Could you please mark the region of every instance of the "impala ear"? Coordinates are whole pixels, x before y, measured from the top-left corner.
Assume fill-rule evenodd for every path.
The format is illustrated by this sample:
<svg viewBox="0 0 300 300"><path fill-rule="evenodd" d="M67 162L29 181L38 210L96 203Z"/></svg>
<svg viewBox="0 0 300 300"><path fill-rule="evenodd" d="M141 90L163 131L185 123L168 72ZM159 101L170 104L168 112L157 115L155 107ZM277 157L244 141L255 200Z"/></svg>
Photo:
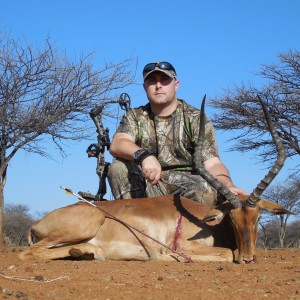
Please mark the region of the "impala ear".
<svg viewBox="0 0 300 300"><path fill-rule="evenodd" d="M213 209L208 213L209 214L200 221L203 223L209 222L213 221L220 220L224 217L224 213L221 210L217 209Z"/></svg>
<svg viewBox="0 0 300 300"><path fill-rule="evenodd" d="M231 203L227 201L216 207L211 209L208 213L202 220L201 222L204 223L211 222L215 222L210 224L210 225L214 225L220 222L223 218L232 208L232 207Z"/></svg>
<svg viewBox="0 0 300 300"><path fill-rule="evenodd" d="M258 203L259 207L264 210L266 210L274 214L292 214L294 213L286 209L282 206L274 202L269 201L265 200L260 200Z"/></svg>
<svg viewBox="0 0 300 300"><path fill-rule="evenodd" d="M228 202L226 202L222 204L216 207L217 208L212 208L208 213L201 221L202 223L213 222L215 223L210 223L210 225L214 225L217 224L222 221L223 217L227 214L232 207L230 203Z"/></svg>

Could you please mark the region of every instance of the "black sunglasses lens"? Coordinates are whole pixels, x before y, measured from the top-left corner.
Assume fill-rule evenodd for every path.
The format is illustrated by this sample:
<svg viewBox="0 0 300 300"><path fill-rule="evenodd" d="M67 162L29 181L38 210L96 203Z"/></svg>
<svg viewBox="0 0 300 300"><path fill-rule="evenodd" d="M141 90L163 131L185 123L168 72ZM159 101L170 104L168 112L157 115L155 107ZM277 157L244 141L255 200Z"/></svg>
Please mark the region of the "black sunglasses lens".
<svg viewBox="0 0 300 300"><path fill-rule="evenodd" d="M156 65L156 63L151 63L147 64L144 68L143 73L144 75L149 72L155 69Z"/></svg>
<svg viewBox="0 0 300 300"><path fill-rule="evenodd" d="M143 75L144 75L149 72L154 70L156 67L162 70L171 70L175 72L176 73L175 69L174 68L170 63L166 62L158 62L156 63L150 63L145 66L143 71Z"/></svg>
<svg viewBox="0 0 300 300"><path fill-rule="evenodd" d="M175 69L174 68L170 63L166 62L162 62L159 64L159 68L165 70L173 70L175 73Z"/></svg>

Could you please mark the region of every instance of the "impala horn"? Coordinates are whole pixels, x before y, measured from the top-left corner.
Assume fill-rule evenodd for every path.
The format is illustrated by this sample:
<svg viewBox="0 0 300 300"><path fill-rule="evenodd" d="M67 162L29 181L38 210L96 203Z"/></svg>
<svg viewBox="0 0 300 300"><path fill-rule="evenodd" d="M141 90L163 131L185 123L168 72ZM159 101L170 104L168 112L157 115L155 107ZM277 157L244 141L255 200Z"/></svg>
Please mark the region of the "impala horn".
<svg viewBox="0 0 300 300"><path fill-rule="evenodd" d="M204 110L205 106L206 95L204 95L201 106L200 119L199 137L197 145L195 147L195 151L193 156L194 164L196 170L198 174L204 179L214 188L229 201L234 208L241 207L241 203L232 192L206 170L203 165L203 149L205 134L205 125L206 121L205 114Z"/></svg>
<svg viewBox="0 0 300 300"><path fill-rule="evenodd" d="M276 147L277 153L278 153L276 161L268 173L264 178L257 186L250 195L246 201L244 206L255 207L258 201L260 196L265 190L277 175L283 166L286 158L286 154L283 143L275 129L274 123L272 121L266 105L259 95L256 95L262 107L266 120L268 127Z"/></svg>

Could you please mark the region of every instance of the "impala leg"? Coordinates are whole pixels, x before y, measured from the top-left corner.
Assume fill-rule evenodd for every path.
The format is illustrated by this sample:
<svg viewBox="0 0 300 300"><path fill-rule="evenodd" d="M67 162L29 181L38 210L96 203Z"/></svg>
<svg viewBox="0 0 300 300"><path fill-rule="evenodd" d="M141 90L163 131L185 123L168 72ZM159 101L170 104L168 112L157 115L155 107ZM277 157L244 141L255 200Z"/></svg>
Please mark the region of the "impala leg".
<svg viewBox="0 0 300 300"><path fill-rule="evenodd" d="M74 258L79 258L85 260L89 260L93 259L101 261L103 261L105 260L105 256L103 250L99 247L93 245L89 243L83 243L68 247L69 248L68 251L70 256Z"/></svg>
<svg viewBox="0 0 300 300"><path fill-rule="evenodd" d="M40 220L33 224L29 232L30 236L29 241L31 241L33 235L38 242L27 249L20 254L20 259L25 260L38 258L39 259L55 259L69 257L70 255L69 251L73 248L80 249L83 255L87 254L91 254L97 259L103 259L103 254L101 249L92 245L92 243L86 243L86 241L90 241L95 237L105 220L103 212L96 208L87 204L75 204L70 206L58 209L50 213ZM78 251L77 256L81 256Z"/></svg>
<svg viewBox="0 0 300 300"><path fill-rule="evenodd" d="M82 243L74 245L71 245L54 248L48 248L49 244L47 242L47 246L38 243L22 252L19 256L21 260L42 259L57 259L71 257L84 259L91 260L89 259L104 260L105 258L102 249L89 243Z"/></svg>
<svg viewBox="0 0 300 300"><path fill-rule="evenodd" d="M194 262L233 262L233 253L230 249L226 248L216 247L201 247L191 253L190 251L180 250L177 251L177 253L184 254ZM175 253L169 253L165 254L159 254L155 256L155 259L162 261L173 261L175 260L181 262L187 262L187 260L183 257Z"/></svg>
<svg viewBox="0 0 300 300"><path fill-rule="evenodd" d="M204 249L206 250L202 252L204 253L194 254L193 254L190 256L193 261L195 262L199 261L222 262L233 262L233 254L232 250L226 248L210 247L208 248L210 249Z"/></svg>

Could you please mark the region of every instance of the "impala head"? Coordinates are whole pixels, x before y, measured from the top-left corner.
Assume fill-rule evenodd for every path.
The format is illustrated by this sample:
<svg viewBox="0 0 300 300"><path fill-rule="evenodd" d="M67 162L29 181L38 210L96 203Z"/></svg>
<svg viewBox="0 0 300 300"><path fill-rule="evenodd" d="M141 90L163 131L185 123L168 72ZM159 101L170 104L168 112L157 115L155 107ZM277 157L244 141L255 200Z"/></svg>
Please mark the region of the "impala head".
<svg viewBox="0 0 300 300"><path fill-rule="evenodd" d="M202 151L204 140L204 131L205 119L204 115L205 97L204 95L201 108L200 125L200 131L199 140L194 155L195 167L198 173L202 177L221 194L226 198L227 202L222 204L220 209L215 209L203 220L204 222L219 218L228 213L230 217L235 233L238 251L238 256L237 261L240 263L255 263L256 259L255 252L256 248L257 226L260 214L260 210L264 209L276 214L292 213L279 205L270 201L262 200L259 197L269 185L279 172L285 161L286 155L283 144L276 131L265 104L262 99L258 96L257 97L262 107L265 117L267 125L277 149L278 155L277 159L273 166L265 177L257 186L250 195L242 195L236 196L220 182L209 173L205 169L202 162Z"/></svg>

